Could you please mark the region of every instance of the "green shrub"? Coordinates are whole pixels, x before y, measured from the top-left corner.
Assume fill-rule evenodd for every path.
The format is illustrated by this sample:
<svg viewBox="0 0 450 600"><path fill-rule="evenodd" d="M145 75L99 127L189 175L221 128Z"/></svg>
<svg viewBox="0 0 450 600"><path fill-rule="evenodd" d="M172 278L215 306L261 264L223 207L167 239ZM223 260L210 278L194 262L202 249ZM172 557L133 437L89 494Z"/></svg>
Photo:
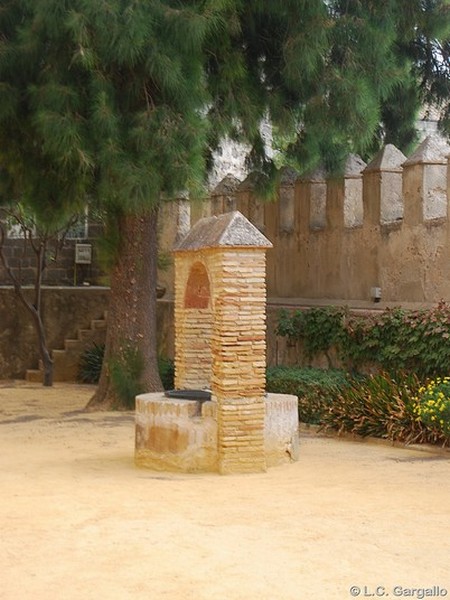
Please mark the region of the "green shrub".
<svg viewBox="0 0 450 600"><path fill-rule="evenodd" d="M135 408L135 397L139 394L143 393L144 390L140 380L144 367L144 361L141 353L136 348L125 348L120 357L110 361L110 372L112 385L120 401L121 406L131 409Z"/></svg>
<svg viewBox="0 0 450 600"><path fill-rule="evenodd" d="M430 381L425 385L420 387L415 398L416 404L414 410L418 420L426 426L433 441L448 445L450 441L450 377L438 378Z"/></svg>
<svg viewBox="0 0 450 600"><path fill-rule="evenodd" d="M80 358L78 378L82 383L97 384L100 377L103 361L105 348L104 344L98 345L94 343L92 347L84 351ZM160 356L158 359L158 364L159 372L164 389L173 389L174 385L174 364L173 360Z"/></svg>
<svg viewBox="0 0 450 600"><path fill-rule="evenodd" d="M267 369L267 382L266 387L268 392L292 394L299 397L299 419L304 422L314 424L320 423L323 414L328 407L336 398L343 389L349 385L348 375L342 370L327 370L311 368L285 367L280 366Z"/></svg>
<svg viewBox="0 0 450 600"><path fill-rule="evenodd" d="M400 370L414 372L421 378L447 373L450 356L450 306L443 302L432 309L409 311L400 308L388 309L379 315L370 317L351 316L346 321L343 334L340 339L340 353L344 360L350 360L357 368L368 362L378 363L382 369L392 371Z"/></svg>
<svg viewBox="0 0 450 600"><path fill-rule="evenodd" d="M82 383L94 384L98 383L100 376L103 361L105 345L98 345L94 343L92 347L83 352L80 358L78 378Z"/></svg>
<svg viewBox="0 0 450 600"><path fill-rule="evenodd" d="M322 418L322 427L342 433L346 432L362 436L371 436L409 443L430 441L430 435L426 428L417 418L415 411L417 393L421 385L417 377L413 374L405 374L401 373L394 375L380 373L361 380L355 380L349 385L344 388L334 402L329 404Z"/></svg>
<svg viewBox="0 0 450 600"><path fill-rule="evenodd" d="M174 388L174 361L170 359L163 357L159 357L158 360L159 373L160 375L163 387L166 390L170 390Z"/></svg>

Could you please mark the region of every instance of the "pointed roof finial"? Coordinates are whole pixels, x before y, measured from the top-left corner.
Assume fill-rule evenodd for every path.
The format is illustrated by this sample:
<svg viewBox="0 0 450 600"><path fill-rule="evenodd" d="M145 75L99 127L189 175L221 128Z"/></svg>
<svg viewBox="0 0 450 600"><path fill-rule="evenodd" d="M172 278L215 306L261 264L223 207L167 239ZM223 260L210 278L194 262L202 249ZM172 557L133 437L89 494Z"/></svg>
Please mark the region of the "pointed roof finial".
<svg viewBox="0 0 450 600"><path fill-rule="evenodd" d="M422 141L422 143L418 146L414 152L403 164L403 166L411 166L417 164L447 164L447 156L450 151L450 146L440 138L434 135L430 135Z"/></svg>
<svg viewBox="0 0 450 600"><path fill-rule="evenodd" d="M383 171L390 172L402 172L402 166L406 160L406 156L397 148L392 144L387 144L380 150L364 170L364 173Z"/></svg>

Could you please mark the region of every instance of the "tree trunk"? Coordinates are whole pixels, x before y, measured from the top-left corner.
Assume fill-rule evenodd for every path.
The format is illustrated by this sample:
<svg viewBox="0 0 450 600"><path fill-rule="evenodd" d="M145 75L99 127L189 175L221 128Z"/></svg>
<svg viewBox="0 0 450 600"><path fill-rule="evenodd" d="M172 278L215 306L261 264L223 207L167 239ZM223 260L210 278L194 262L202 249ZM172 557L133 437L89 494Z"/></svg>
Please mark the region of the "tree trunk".
<svg viewBox="0 0 450 600"><path fill-rule="evenodd" d="M44 326L42 320L40 306L38 310L33 310L33 307L28 304L25 304L30 311L34 322L38 338L39 350L44 372L43 377L43 385L49 387L53 386L53 361L47 346Z"/></svg>
<svg viewBox="0 0 450 600"><path fill-rule="evenodd" d="M111 379L111 366L114 361L126 361L126 354L128 350L138 351L143 361L143 371L140 377L141 390L148 392L163 390L158 370L157 355L156 320L157 247L157 210L145 214L133 215L122 215L119 219L119 233L120 245L111 276L111 293L107 321L107 330L103 366L97 391L88 404L87 409L125 408L124 403L118 394Z"/></svg>
<svg viewBox="0 0 450 600"><path fill-rule="evenodd" d="M43 385L50 387L53 385L53 361L49 350L47 346L45 330L42 318L42 282L45 265L45 257L47 249L47 240L43 240L40 244L34 246L37 259L37 270L34 291L35 296L34 303L34 311L30 308L35 324L38 336L40 353L44 371L43 378Z"/></svg>

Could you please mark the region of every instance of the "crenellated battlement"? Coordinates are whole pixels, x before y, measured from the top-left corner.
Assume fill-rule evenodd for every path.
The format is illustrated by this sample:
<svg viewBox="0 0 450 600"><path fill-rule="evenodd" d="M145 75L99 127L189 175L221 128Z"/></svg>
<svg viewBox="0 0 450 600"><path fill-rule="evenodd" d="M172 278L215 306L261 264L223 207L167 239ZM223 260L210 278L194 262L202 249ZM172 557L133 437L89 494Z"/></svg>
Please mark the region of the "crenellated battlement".
<svg viewBox="0 0 450 600"><path fill-rule="evenodd" d="M191 225L202 217L238 210L273 241L274 249L268 253L268 296L282 298L318 298L342 300L370 300L372 287L381 288L383 300L405 302L434 302L450 297L449 159L450 149L439 138L429 137L424 140L408 159L394 146L387 144L367 166L358 155L348 157L343 176L331 180L321 168L300 178L291 168L281 172L277 202L265 202L257 198L256 187L257 174L252 173L243 182L229 175L212 190L210 200L203 204L192 202L189 209ZM162 209L163 244L169 247L173 238L163 235L168 222L163 212L170 210L167 206ZM186 202L182 208L186 217ZM170 281L165 281L170 291Z"/></svg>

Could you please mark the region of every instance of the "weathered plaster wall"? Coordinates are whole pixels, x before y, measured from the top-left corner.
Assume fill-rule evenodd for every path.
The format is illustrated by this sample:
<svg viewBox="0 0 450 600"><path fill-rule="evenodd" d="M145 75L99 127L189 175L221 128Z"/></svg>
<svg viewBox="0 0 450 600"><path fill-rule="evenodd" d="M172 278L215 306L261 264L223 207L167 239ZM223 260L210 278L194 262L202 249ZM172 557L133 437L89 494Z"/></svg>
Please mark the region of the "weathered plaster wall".
<svg viewBox="0 0 450 600"><path fill-rule="evenodd" d="M81 327L87 327L92 319L101 318L107 307L109 292L108 288L68 288L51 287L42 289L42 300L43 318L46 329L48 347L54 349L63 347L64 339L76 337L77 329ZM31 318L28 312L17 299L12 288L0 288L0 378L23 378L27 368L36 368L39 360L38 354L37 341ZM26 290L32 299L32 289Z"/></svg>
<svg viewBox="0 0 450 600"><path fill-rule="evenodd" d="M63 349L65 339L76 337L78 329L88 328L91 320L101 318L107 310L109 299L109 288L75 288L49 287L43 289L42 297L43 313L49 349ZM37 368L39 358L36 337L31 318L25 308L18 301L12 288L0 286L0 379L23 378L27 369ZM158 346L161 353L167 356L173 356L173 304L159 299L157 308L158 330ZM31 295L31 289L26 291Z"/></svg>

